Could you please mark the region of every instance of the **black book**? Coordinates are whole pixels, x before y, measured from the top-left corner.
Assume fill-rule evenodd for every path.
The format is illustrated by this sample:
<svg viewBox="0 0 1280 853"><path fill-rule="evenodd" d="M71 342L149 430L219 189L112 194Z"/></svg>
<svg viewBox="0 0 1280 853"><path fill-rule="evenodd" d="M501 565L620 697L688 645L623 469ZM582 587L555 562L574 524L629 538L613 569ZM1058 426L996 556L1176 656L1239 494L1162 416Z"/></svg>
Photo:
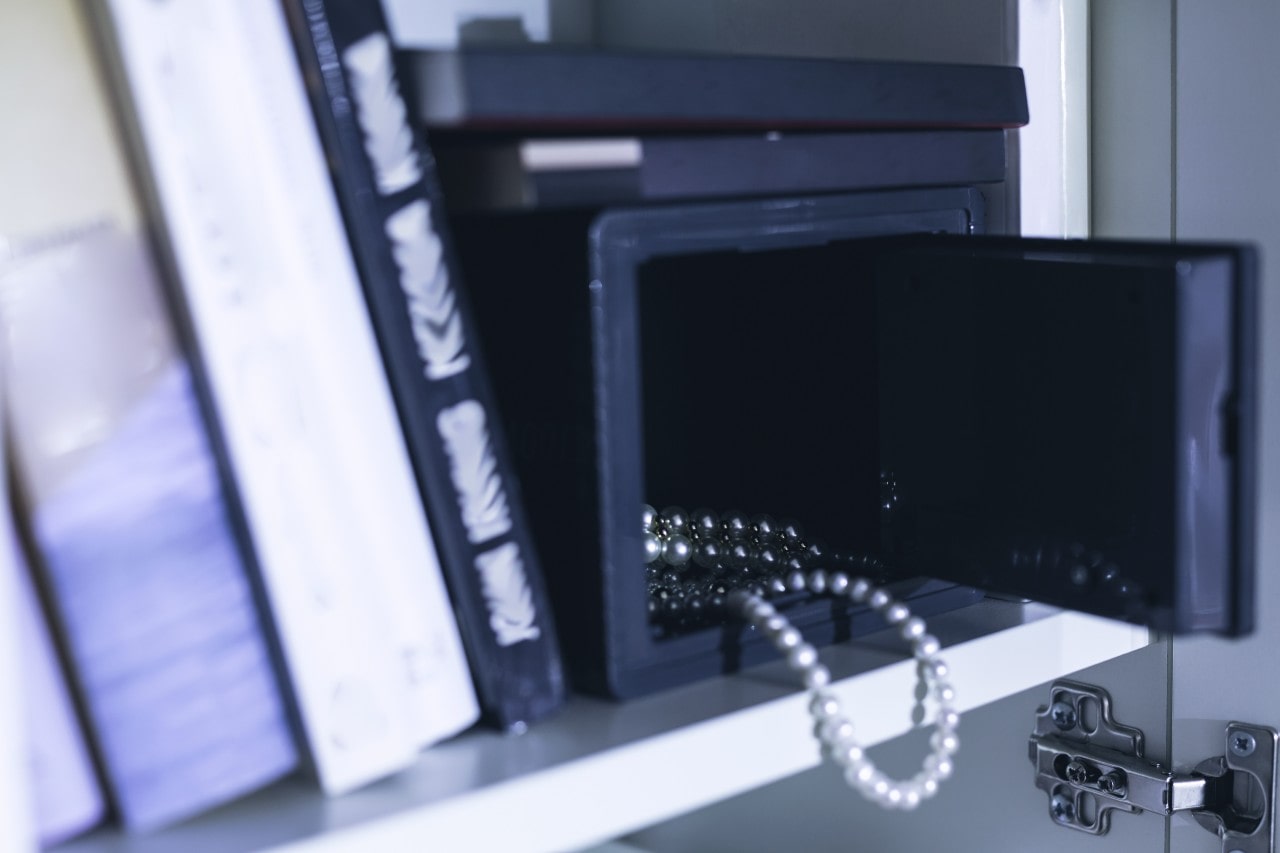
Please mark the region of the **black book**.
<svg viewBox="0 0 1280 853"><path fill-rule="evenodd" d="M458 211L601 206L640 202L881 189L924 186L971 185L1005 180L1005 142L1003 130L947 130L726 134L626 137L521 137L497 140L464 133L447 134L434 148L449 207Z"/></svg>
<svg viewBox="0 0 1280 853"><path fill-rule="evenodd" d="M357 0L285 0L321 136L329 152L332 175L421 490L426 503L481 704L490 720L505 728L521 728L561 705L565 692L560 655L549 604L449 234L446 230L434 162L420 132L410 124L381 5Z"/></svg>
<svg viewBox="0 0 1280 853"><path fill-rule="evenodd" d="M1011 128L1027 124L1028 114L1022 70L1015 67L795 58L612 52L562 48L474 46L450 51L416 51L407 53L418 92L417 113L429 126L498 129L538 126L549 130L748 128L771 130L810 128Z"/></svg>

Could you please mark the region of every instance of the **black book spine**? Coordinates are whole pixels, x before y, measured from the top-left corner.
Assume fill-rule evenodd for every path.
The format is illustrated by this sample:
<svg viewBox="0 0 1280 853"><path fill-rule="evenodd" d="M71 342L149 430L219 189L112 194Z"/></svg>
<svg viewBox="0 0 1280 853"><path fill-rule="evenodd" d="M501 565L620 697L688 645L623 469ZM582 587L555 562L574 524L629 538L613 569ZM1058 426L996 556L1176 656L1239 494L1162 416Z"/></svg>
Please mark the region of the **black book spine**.
<svg viewBox="0 0 1280 853"><path fill-rule="evenodd" d="M364 0L284 0L321 135L328 150L334 182L419 483L425 501L483 710L493 724L518 729L552 711L564 701L564 678L548 597L480 350L455 251L446 225L435 167L422 131L411 125L381 4Z"/></svg>

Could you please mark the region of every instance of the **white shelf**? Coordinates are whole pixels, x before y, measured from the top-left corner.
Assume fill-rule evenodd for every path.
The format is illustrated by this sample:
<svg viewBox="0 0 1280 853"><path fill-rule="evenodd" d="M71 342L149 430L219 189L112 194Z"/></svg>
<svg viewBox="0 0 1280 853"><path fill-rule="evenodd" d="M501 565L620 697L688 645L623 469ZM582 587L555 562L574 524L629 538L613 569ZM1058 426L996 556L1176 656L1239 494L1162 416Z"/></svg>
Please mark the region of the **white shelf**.
<svg viewBox="0 0 1280 853"><path fill-rule="evenodd" d="M595 844L809 769L820 762L804 698L780 663L622 704L576 697L564 711L519 737L477 730L426 752L411 770L344 797L326 801L303 780L292 780L234 805L159 835L131 838L107 830L58 849L67 853L270 850L316 853L436 849L569 850ZM974 708L1149 644L1146 629L1032 605L989 601L931 620L931 628L943 639L962 711ZM836 687L865 744L878 744L910 730L917 675L915 664L883 633L861 642L823 650L823 659L840 678Z"/></svg>

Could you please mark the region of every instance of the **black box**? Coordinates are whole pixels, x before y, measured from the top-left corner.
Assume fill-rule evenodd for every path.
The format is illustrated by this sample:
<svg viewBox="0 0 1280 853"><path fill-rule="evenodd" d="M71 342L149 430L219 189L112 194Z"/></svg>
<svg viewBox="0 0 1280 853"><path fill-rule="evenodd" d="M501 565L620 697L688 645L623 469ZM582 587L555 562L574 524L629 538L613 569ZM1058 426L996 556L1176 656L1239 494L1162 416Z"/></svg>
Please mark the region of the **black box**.
<svg viewBox="0 0 1280 853"><path fill-rule="evenodd" d="M769 643L735 623L664 637L648 621L640 506L678 504L794 518L834 550L878 555L882 548L882 491L878 431L874 282L857 273L872 263L860 239L915 233L972 234L984 230L983 195L971 187L591 211L584 210L455 216L452 220L504 419L554 603L567 664L578 688L625 698L735 669L776 655ZM815 644L850 638L882 627L875 613L845 601L806 599L783 609ZM942 581L903 578L890 587L918 613L925 616L974 602L981 593Z"/></svg>

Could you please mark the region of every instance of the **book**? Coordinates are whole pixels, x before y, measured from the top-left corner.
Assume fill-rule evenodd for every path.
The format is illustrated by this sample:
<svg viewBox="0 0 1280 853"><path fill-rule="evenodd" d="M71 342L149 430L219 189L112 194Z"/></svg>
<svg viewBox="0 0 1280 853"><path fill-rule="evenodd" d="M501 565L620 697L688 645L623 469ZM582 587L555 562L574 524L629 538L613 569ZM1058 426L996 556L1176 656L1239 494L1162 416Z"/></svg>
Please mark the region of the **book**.
<svg viewBox="0 0 1280 853"><path fill-rule="evenodd" d="M0 511L6 539L0 547L0 741L10 747L0 751L0 801L6 804L5 820L0 821L0 848L18 853L34 853L40 842L33 799L28 745L32 740L28 730L27 667L23 662L29 638L20 626L26 604L20 587L19 566L7 488L0 491ZM7 481L8 463L7 454L0 453L0 471ZM3 418L0 418L0 439L7 433ZM3 400L3 372L0 372L0 400Z"/></svg>
<svg viewBox="0 0 1280 853"><path fill-rule="evenodd" d="M471 134L435 135L452 137L433 146L449 208L461 212L492 210L599 206L655 201L883 189L918 186L970 185L1004 180L1006 169L1004 132L999 130L940 130L620 137L517 138L496 140Z"/></svg>
<svg viewBox="0 0 1280 853"><path fill-rule="evenodd" d="M6 511L1 521L5 569L16 578L20 647L23 651L21 697L25 712L26 750L29 792L34 808L37 841L47 848L87 831L104 819L105 803L86 739L50 632L49 625L18 542L11 514Z"/></svg>
<svg viewBox="0 0 1280 853"><path fill-rule="evenodd" d="M317 123L330 155L333 183L343 207L351 247L358 265L418 479L430 513L486 717L505 729L519 729L556 709L564 699L564 678L549 602L487 374L464 283L443 218L442 201L430 152L420 132L411 124L383 14L378 3L289 0L288 8Z"/></svg>
<svg viewBox="0 0 1280 853"><path fill-rule="evenodd" d="M19 247L0 276L7 330L5 342L15 467L31 534L117 810L128 828L146 831L191 816L265 785L295 769L297 758L284 704L238 543L228 520L224 494L184 357L175 345L144 242L104 224L55 235Z"/></svg>
<svg viewBox="0 0 1280 853"><path fill-rule="evenodd" d="M499 130L540 128L544 132L653 129L678 130L745 128L784 130L827 128L1016 128L1028 123L1028 112L1021 68L1013 67L879 61L659 53L542 46L473 46L450 50L407 50L406 59L417 94L412 111L430 127Z"/></svg>
<svg viewBox="0 0 1280 853"><path fill-rule="evenodd" d="M109 0L101 27L134 135L136 155L174 274L175 294L212 399L276 626L302 728L321 786L329 793L345 792L409 765L421 747L456 733L476 721L478 709L458 631L440 573L433 537L412 471L298 66L282 11L276 4L248 0L211 4L188 0L157 4L140 0Z"/></svg>

